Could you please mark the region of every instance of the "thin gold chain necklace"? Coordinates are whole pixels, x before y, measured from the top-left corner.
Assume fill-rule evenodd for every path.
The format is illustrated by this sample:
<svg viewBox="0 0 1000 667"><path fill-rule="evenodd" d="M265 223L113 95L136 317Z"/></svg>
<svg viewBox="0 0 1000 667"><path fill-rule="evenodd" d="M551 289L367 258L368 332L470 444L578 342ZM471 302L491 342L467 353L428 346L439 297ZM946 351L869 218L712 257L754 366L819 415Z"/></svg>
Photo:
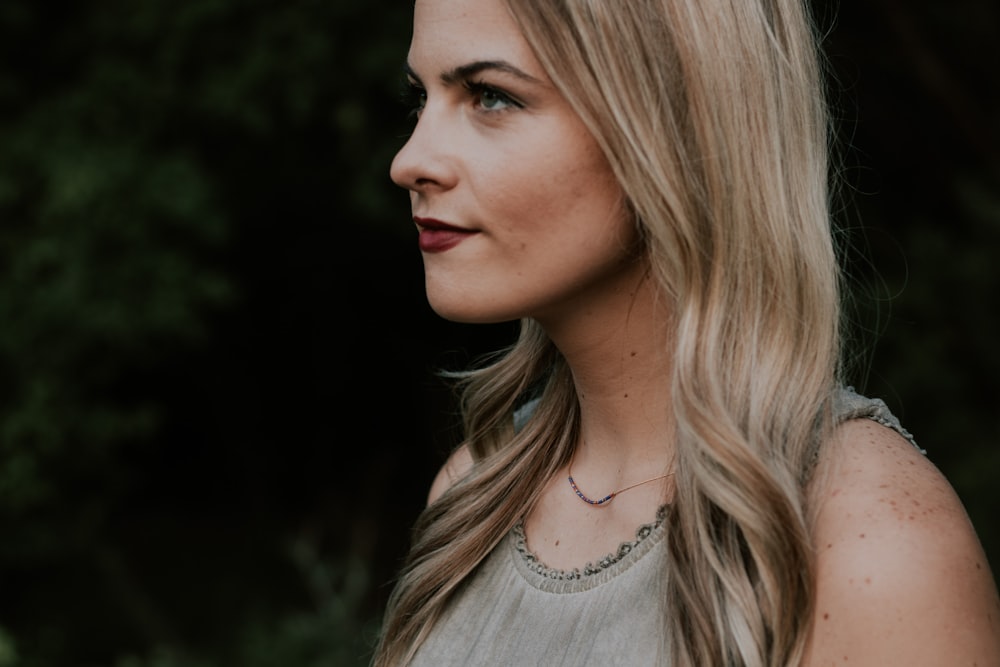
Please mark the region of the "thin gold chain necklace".
<svg viewBox="0 0 1000 667"><path fill-rule="evenodd" d="M586 496L578 487L573 478L571 469L573 457L572 456L568 466L568 480L571 487L574 492L580 499L589 504L595 506L603 505L610 502L618 495L628 490L645 484L672 476L673 472L668 473L647 479L614 491L602 498L598 499L592 499Z"/></svg>

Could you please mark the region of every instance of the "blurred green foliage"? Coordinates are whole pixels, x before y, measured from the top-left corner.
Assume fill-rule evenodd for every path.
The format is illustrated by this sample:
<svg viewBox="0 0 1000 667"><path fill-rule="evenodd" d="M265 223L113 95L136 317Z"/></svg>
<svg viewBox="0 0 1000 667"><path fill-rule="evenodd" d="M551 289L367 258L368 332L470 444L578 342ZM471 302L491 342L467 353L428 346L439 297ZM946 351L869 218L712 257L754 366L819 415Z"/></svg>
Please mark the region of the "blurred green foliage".
<svg viewBox="0 0 1000 667"><path fill-rule="evenodd" d="M432 379L434 367L456 363L508 340L510 329L445 325L426 309L405 196L387 180L388 163L408 130L397 87L409 37L411 3L236 0L44 3L10 0L0 4L0 522L0 667L176 667L365 665L389 585L429 483L453 432L447 391ZM830 29L826 44L840 94L837 101L847 192L842 212L855 300L855 334L864 347L854 382L889 402L964 498L996 569L1000 556L997 376L1000 372L997 250L1000 244L997 71L991 64L998 10L982 0L964 0L946 12L929 0L906 4L875 0L862 6L815 2Z"/></svg>
<svg viewBox="0 0 1000 667"><path fill-rule="evenodd" d="M278 424L296 418L268 396L286 382L305 394L314 378L274 371L285 349L343 324L326 286L359 268L353 260L308 284L303 265L313 274L332 259L333 226L351 224L354 236L390 237L402 202L390 195L386 170L402 120L395 98L410 9L375 3L197 1L193 2L4 3L0 9L0 349L0 512L5 530L0 552L0 664L19 665L363 665L375 612L374 564L365 561L349 526L319 554L304 548L301 507L266 485L287 488L292 482L246 464L276 456L273 443L316 427ZM287 314L329 308L333 316L312 320ZM262 584L242 579L273 566L276 573ZM266 406L281 413L270 420L246 415ZM343 468L326 471L333 480L351 468L351 457L341 454ZM178 564L190 549L201 563ZM230 595L240 584L260 594ZM344 414L316 414L316 419L343 419ZM309 443L289 453L307 455ZM278 333L312 325L313 331ZM249 508L248 496L266 505Z"/></svg>

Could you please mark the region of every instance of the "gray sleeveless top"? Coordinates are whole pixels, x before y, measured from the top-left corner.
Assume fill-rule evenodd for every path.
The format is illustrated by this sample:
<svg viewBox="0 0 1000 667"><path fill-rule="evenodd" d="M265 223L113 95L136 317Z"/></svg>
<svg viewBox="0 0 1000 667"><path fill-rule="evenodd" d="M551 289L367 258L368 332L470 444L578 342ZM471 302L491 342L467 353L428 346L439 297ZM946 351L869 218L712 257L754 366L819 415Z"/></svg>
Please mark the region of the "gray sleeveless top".
<svg viewBox="0 0 1000 667"><path fill-rule="evenodd" d="M618 551L572 572L547 568L528 549L521 524L515 527L462 585L412 662L412 667L581 667L619 665L632 667L666 665L669 661L662 610L665 561L663 509L652 523L639 527L635 541L622 544ZM917 445L881 400L865 398L848 388L839 395L836 413L840 421L858 418L869 418L893 429Z"/></svg>

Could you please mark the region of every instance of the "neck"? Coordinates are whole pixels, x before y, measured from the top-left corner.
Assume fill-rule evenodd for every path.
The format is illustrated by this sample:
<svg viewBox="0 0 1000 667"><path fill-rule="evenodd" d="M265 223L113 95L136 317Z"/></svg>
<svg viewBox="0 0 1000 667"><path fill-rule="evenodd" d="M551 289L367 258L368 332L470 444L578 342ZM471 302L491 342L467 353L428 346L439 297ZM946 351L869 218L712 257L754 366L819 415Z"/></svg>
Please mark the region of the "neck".
<svg viewBox="0 0 1000 667"><path fill-rule="evenodd" d="M596 305L591 302L585 312L550 326L542 322L571 368L581 410L581 438L573 464L578 480L588 479L588 485L607 485L608 491L666 472L673 457L670 387L671 363L668 327L669 313L645 271L630 286L625 294L618 294Z"/></svg>

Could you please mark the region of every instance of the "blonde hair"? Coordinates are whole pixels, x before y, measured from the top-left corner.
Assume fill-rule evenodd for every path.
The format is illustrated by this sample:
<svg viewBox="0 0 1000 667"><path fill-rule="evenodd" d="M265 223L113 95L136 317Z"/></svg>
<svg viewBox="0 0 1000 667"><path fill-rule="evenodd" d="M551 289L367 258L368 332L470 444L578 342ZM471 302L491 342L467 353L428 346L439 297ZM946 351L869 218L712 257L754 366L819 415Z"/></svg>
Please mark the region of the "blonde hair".
<svg viewBox="0 0 1000 667"><path fill-rule="evenodd" d="M673 402L670 406L677 425L676 493L666 515L668 552L665 627L675 666L716 665L778 666L798 664L807 638L813 602L813 562L805 487L819 446L831 428L830 404L837 378L839 335L839 280L828 210L827 125L815 36L802 0L506 0L538 60L603 148L641 228L651 268L672 311ZM519 341L491 362L461 376L465 438L475 461L472 470L420 515L408 560L390 600L375 661L377 667L406 664L440 616L456 588L532 506L546 481L568 460L576 440L579 409L567 365L536 322L524 321ZM535 389L541 396L533 417L516 433L512 427L514 410Z"/></svg>

